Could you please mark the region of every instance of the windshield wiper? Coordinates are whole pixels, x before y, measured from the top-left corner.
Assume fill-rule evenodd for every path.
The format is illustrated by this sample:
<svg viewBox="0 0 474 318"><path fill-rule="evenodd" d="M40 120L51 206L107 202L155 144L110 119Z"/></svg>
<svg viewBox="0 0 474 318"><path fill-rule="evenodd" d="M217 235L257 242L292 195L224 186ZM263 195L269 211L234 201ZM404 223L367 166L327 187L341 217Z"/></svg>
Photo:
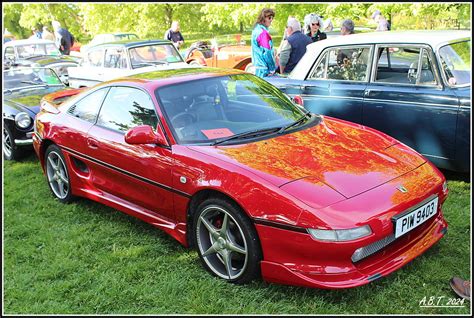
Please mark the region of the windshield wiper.
<svg viewBox="0 0 474 318"><path fill-rule="evenodd" d="M271 128L268 128L250 131L245 132L234 135L221 139L217 140L213 143L210 145L215 145L223 143L232 140L237 139L241 139L259 136L277 132L282 128L279 127L275 127Z"/></svg>
<svg viewBox="0 0 474 318"><path fill-rule="evenodd" d="M46 83L41 82L29 81L21 81L21 83L36 85L44 85L48 86L48 84Z"/></svg>
<svg viewBox="0 0 474 318"><path fill-rule="evenodd" d="M308 115L310 115L309 118L311 118L311 112L309 111L308 110L305 114L294 122L288 125L281 127L278 132L280 134L287 130L288 129L295 126L302 124L305 119L306 119Z"/></svg>

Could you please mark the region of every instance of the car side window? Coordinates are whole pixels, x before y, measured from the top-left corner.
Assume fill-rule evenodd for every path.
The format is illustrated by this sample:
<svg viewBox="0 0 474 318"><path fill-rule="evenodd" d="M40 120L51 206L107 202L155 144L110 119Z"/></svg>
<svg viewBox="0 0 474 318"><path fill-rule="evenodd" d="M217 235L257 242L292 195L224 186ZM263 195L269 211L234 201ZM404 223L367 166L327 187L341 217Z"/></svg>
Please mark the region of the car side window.
<svg viewBox="0 0 474 318"><path fill-rule="evenodd" d="M107 48L105 53L104 66L104 67L109 68L117 68L122 69L127 68L127 64L126 57L124 50L121 48Z"/></svg>
<svg viewBox="0 0 474 318"><path fill-rule="evenodd" d="M105 89L100 89L91 93L87 96L83 98L70 107L67 112L72 115L76 117L87 121L93 123L96 121L97 116L99 109L101 105L106 92L107 92L107 88L103 88Z"/></svg>
<svg viewBox="0 0 474 318"><path fill-rule="evenodd" d="M413 46L381 46L377 51L378 57L375 76L375 82L391 83L398 84L425 85L436 85L437 82L433 70L433 61L429 51L425 48Z"/></svg>
<svg viewBox="0 0 474 318"><path fill-rule="evenodd" d="M14 59L15 57L14 48L12 47L7 47L5 50L5 54L4 58L7 59Z"/></svg>
<svg viewBox="0 0 474 318"><path fill-rule="evenodd" d="M138 89L129 87L113 87L110 90L105 99L98 118L97 125L109 128L115 130L125 132L134 127L141 125L149 125L154 128L158 125L158 119L153 102L148 94Z"/></svg>
<svg viewBox="0 0 474 318"><path fill-rule="evenodd" d="M369 62L371 49L370 46L352 47L342 47L330 48L325 51L319 61L312 73L308 79L344 80L347 81L368 81Z"/></svg>
<svg viewBox="0 0 474 318"><path fill-rule="evenodd" d="M87 54L87 60L86 64L87 64L90 66L96 67L100 67L102 66L104 50L102 49L99 49L95 50L90 50Z"/></svg>

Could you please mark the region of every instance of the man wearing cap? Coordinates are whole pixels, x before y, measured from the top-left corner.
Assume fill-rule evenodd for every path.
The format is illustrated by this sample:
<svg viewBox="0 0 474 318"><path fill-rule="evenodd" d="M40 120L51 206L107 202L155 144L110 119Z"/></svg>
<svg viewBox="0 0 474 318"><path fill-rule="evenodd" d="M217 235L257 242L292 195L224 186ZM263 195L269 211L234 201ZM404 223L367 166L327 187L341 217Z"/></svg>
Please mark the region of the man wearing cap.
<svg viewBox="0 0 474 318"><path fill-rule="evenodd" d="M280 65L280 74L291 72L301 58L302 58L306 51L306 46L313 42L311 38L305 34L301 33L301 25L299 21L294 18L289 18L288 20L286 29L287 39L283 45L281 50L279 63Z"/></svg>

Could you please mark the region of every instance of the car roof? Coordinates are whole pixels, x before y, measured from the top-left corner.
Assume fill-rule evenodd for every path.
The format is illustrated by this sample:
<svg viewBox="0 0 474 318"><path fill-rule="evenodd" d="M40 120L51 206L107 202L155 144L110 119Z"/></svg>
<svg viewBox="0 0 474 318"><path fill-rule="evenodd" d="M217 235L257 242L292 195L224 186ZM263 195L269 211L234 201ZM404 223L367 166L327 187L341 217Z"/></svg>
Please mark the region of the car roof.
<svg viewBox="0 0 474 318"><path fill-rule="evenodd" d="M4 46L14 46L19 45L38 44L55 44L54 42L50 40L38 39L19 39L21 40L16 40L10 41L5 43Z"/></svg>
<svg viewBox="0 0 474 318"><path fill-rule="evenodd" d="M109 42L99 44L92 46L95 48L111 45L118 45L126 47L131 47L148 45L153 44L172 44L172 42L168 40L131 40L125 39L127 40L124 40Z"/></svg>
<svg viewBox="0 0 474 318"><path fill-rule="evenodd" d="M245 72L237 69L231 69L207 67L205 68L199 67L197 68L186 68L180 69L160 70L135 74L105 82L103 82L104 85L114 83L112 84L123 83L133 83L153 87L153 88L165 86L171 84L176 84L189 81L208 78L217 77L235 74L246 74Z"/></svg>
<svg viewBox="0 0 474 318"><path fill-rule="evenodd" d="M105 33L97 34L94 36L103 35L136 35L135 33L129 32L114 32L110 33Z"/></svg>
<svg viewBox="0 0 474 318"><path fill-rule="evenodd" d="M422 43L431 45L432 47L436 47L440 44L449 42L455 40L470 37L470 31L458 30L424 30L422 31L400 31L378 32L358 33L346 36L342 36L334 37L308 45L308 49L312 50L319 45L330 46L336 45L349 44L386 43Z"/></svg>

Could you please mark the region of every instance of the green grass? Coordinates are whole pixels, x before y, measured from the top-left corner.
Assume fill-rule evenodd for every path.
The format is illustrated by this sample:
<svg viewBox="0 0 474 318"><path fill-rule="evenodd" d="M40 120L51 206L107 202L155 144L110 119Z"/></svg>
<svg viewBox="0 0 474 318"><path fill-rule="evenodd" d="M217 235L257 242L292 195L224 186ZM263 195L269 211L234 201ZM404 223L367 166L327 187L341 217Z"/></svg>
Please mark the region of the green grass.
<svg viewBox="0 0 474 318"><path fill-rule="evenodd" d="M421 308L418 303L425 297L458 298L449 287L449 280L453 275L470 278L470 182L455 174L448 175L450 194L444 206L444 212L449 224L448 233L438 244L406 266L392 274L362 287L344 290L324 290L269 284L259 280L243 286L232 285L211 276L201 265L195 251L186 249L166 234L148 224L123 213L86 199L80 199L70 205L64 205L53 199L36 157L32 155L20 162L4 162L4 213L3 314L265 314L469 314L471 304L466 301L463 308Z"/></svg>

